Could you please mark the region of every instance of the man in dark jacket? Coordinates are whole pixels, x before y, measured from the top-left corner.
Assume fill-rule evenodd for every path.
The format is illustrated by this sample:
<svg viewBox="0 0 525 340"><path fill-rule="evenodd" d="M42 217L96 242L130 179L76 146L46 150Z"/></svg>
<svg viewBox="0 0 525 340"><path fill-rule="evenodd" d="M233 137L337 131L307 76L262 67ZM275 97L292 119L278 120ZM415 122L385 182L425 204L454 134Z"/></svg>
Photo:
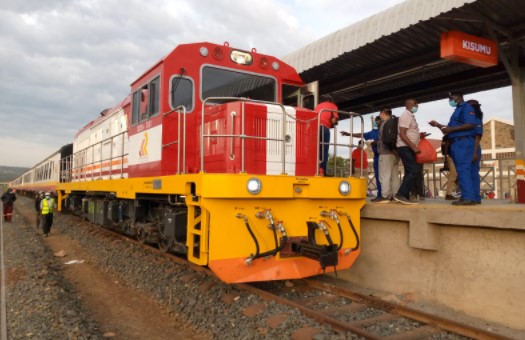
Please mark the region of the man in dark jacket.
<svg viewBox="0 0 525 340"><path fill-rule="evenodd" d="M35 201L35 205L34 205L36 213L36 219L35 224L37 229L41 228L40 227L41 221L41 207L40 209L41 202L44 197L44 193L45 192L41 191L40 192L36 194Z"/></svg>
<svg viewBox="0 0 525 340"><path fill-rule="evenodd" d="M12 217L13 205L16 200L16 194L15 196L16 191L9 188L6 193L5 193L1 196L1 200L3 204L3 211L4 221L9 223L12 221Z"/></svg>

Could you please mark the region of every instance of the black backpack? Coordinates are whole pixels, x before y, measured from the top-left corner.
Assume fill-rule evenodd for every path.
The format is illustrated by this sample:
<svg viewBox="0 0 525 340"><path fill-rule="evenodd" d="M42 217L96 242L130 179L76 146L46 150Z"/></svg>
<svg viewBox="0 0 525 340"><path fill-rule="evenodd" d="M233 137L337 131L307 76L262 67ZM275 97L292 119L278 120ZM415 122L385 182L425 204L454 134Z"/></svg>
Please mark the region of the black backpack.
<svg viewBox="0 0 525 340"><path fill-rule="evenodd" d="M392 117L382 124L384 124L381 139L382 144L389 150L395 150L397 141L398 131L398 117L392 114Z"/></svg>

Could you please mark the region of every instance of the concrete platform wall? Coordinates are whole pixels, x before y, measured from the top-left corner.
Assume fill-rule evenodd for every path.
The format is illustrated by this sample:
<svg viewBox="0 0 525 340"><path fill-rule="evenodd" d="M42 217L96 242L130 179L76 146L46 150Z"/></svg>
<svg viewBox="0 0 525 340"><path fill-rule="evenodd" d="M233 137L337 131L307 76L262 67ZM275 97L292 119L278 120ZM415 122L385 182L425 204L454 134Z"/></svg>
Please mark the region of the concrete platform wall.
<svg viewBox="0 0 525 340"><path fill-rule="evenodd" d="M499 323L515 329L525 330L525 212L522 206L478 206L467 209L426 203L417 207L388 204L379 206L368 204L363 210L361 229L361 254L354 267L339 274L340 278L368 288L396 294L415 294L420 299L439 303L472 316ZM437 216L442 219L439 224L428 221ZM479 215L484 215L484 223L479 223ZM415 235L418 242L409 242ZM407 216L404 222L399 216ZM389 220L389 216L394 216L394 220Z"/></svg>

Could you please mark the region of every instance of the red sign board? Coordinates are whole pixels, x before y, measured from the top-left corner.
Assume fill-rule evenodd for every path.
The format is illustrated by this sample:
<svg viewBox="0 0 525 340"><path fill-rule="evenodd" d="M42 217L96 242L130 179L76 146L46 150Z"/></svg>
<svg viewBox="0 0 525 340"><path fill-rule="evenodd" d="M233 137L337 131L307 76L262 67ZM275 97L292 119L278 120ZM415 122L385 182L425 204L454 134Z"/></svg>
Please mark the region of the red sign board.
<svg viewBox="0 0 525 340"><path fill-rule="evenodd" d="M441 33L441 58L447 59L482 67L488 67L498 65L498 44L494 41L478 37L457 31L450 31L448 32Z"/></svg>

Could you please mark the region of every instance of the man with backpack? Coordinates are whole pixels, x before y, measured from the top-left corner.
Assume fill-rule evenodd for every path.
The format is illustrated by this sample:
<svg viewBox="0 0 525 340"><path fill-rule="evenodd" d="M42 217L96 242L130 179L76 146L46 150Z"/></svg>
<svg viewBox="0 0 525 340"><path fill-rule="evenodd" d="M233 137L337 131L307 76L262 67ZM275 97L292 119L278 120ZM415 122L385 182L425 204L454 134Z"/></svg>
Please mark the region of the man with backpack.
<svg viewBox="0 0 525 340"><path fill-rule="evenodd" d="M396 145L397 152L403 164L405 173L400 187L398 191L394 196L394 200L403 204L418 204L418 202L409 201L410 193L416 186L416 182L420 177L421 168L416 161L416 154L421 152L418 147L420 137L420 133L418 125L414 115L418 109L418 104L416 99L411 98L405 101L405 110L398 120L398 133Z"/></svg>
<svg viewBox="0 0 525 340"><path fill-rule="evenodd" d="M377 199L371 201L374 203L390 203L398 189L400 184L398 167L399 163L399 158L395 150L395 142L397 139L397 122L398 118L392 115L392 110L388 108L383 108L380 113L380 117L382 122L379 129L378 151L379 153L379 178L381 183L382 195L377 197Z"/></svg>

